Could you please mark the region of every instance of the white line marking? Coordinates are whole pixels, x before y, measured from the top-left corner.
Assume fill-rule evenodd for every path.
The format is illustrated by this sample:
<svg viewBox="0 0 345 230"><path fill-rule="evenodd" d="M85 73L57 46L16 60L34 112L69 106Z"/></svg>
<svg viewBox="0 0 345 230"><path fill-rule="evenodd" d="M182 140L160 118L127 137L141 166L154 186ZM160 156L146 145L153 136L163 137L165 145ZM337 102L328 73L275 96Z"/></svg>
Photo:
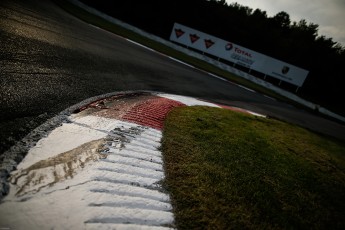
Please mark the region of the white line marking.
<svg viewBox="0 0 345 230"><path fill-rule="evenodd" d="M266 116L261 114L250 111L247 110L247 112L255 116L266 118Z"/></svg>
<svg viewBox="0 0 345 230"><path fill-rule="evenodd" d="M272 100L276 101L276 99L266 95L263 95L263 96Z"/></svg>
<svg viewBox="0 0 345 230"><path fill-rule="evenodd" d="M168 99L180 102L188 106L198 106L196 105L204 106L217 107L221 107L213 103L202 101L192 97L183 96L170 94L168 94L160 93L156 95L162 97L163 97Z"/></svg>
<svg viewBox="0 0 345 230"><path fill-rule="evenodd" d="M126 40L126 38L117 34L104 29L94 25L90 24L87 24L90 26L95 28L99 30L103 30L102 31L116 37Z"/></svg>
<svg viewBox="0 0 345 230"><path fill-rule="evenodd" d="M255 93L257 92L251 89L238 84L236 84L237 86L251 92Z"/></svg>
<svg viewBox="0 0 345 230"><path fill-rule="evenodd" d="M192 65L186 63L182 61L172 57L164 54L146 46L134 41L116 34L112 33L101 28L93 25L89 24L91 26L109 33L110 34L111 34L126 40L141 47L156 53L167 57L172 60L179 63L187 66L191 68L196 69L209 75L225 82L234 83L230 81L216 75L198 68ZM257 93L253 90L243 86L236 84L234 85L236 85L251 92Z"/></svg>
<svg viewBox="0 0 345 230"><path fill-rule="evenodd" d="M229 81L223 78L211 73L207 72L205 73L207 73L211 76L223 81L228 82L229 82Z"/></svg>
<svg viewBox="0 0 345 230"><path fill-rule="evenodd" d="M107 229L107 224L123 224L127 223L142 229L154 227L165 229L164 225L171 225L174 220L169 195L162 192L160 182L164 177L163 165L161 152L156 148L159 148L162 135L161 131L131 123L112 119L89 115L84 117L70 117L71 123L60 126L42 140L36 156L30 158L32 150L26 158L26 167L20 167L24 170L28 167L28 173L15 171L19 176L16 183L11 184L11 192L0 206L0 222L19 228L25 227L34 229L41 228L53 228L80 229L91 223L95 223L102 229ZM21 196L15 195L19 187L23 191ZM89 153L84 156L78 152ZM44 155L43 149L50 154ZM37 162L34 168L29 167ZM49 203L49 210L45 208ZM26 210L21 213L17 210ZM31 180L29 184L25 182Z"/></svg>
<svg viewBox="0 0 345 230"><path fill-rule="evenodd" d="M172 60L187 66L191 68L195 69L197 68L193 66L184 62L172 57L168 56L167 57Z"/></svg>
<svg viewBox="0 0 345 230"><path fill-rule="evenodd" d="M154 52L158 53L158 52L146 46L132 40L128 39L126 39L127 41L132 43L136 45L151 51Z"/></svg>

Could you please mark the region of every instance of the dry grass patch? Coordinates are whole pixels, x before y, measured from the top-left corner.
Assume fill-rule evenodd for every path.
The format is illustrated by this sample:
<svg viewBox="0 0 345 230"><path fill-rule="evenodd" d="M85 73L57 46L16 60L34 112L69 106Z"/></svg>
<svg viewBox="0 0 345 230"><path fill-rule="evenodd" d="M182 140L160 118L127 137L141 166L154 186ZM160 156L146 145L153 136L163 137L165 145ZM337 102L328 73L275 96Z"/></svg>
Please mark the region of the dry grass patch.
<svg viewBox="0 0 345 230"><path fill-rule="evenodd" d="M323 137L293 125L270 119L261 118L221 109L202 107L185 107L173 110L166 121L162 147L167 175L165 185L172 196L172 200L176 217L176 224L179 229L339 229L345 228L345 144L333 139Z"/></svg>

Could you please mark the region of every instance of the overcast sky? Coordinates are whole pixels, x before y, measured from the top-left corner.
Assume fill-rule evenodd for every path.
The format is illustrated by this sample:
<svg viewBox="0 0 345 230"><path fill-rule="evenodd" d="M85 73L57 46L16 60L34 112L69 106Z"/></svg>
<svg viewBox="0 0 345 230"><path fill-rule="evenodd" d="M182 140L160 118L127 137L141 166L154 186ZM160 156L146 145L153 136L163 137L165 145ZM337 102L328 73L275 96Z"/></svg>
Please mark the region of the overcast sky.
<svg viewBox="0 0 345 230"><path fill-rule="evenodd" d="M299 21L304 18L309 23L311 22L319 25L318 34L320 35L324 35L329 38L332 37L334 41L338 42L345 46L345 0L226 0L228 4L235 2L245 6L248 6L254 10L258 8L262 10L266 11L268 16L271 17L281 11L287 12L290 16L291 21Z"/></svg>

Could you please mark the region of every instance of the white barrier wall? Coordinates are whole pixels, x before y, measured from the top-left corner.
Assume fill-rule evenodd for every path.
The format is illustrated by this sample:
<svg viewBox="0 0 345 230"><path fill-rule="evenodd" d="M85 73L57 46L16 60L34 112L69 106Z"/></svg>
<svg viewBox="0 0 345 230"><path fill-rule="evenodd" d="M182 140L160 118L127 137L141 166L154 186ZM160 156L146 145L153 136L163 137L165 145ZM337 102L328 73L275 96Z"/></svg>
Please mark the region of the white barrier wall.
<svg viewBox="0 0 345 230"><path fill-rule="evenodd" d="M199 31L177 23L175 23L170 37L170 40L212 55L245 67L265 74L300 87L301 87L309 72L308 71L295 66L270 57L238 45Z"/></svg>
<svg viewBox="0 0 345 230"><path fill-rule="evenodd" d="M265 59L265 56L261 54L232 43L207 34L180 24L175 23L171 35L169 39L176 42L212 55L223 59L231 61L239 65L254 69L256 67L262 65Z"/></svg>
<svg viewBox="0 0 345 230"><path fill-rule="evenodd" d="M68 0L68 1L92 14L96 15L110 22L123 27L127 29L159 43L163 44L185 54L198 59L204 61L217 67L221 69L232 73L240 77L244 78L261 86L271 90L300 104L312 109L318 109L320 113L330 116L339 120L345 122L345 117L340 116L328 110L303 99L294 94L275 86L270 83L260 79L253 76L248 73L244 72L223 63L219 62L204 55L194 52L183 47L161 38L146 32L138 28L123 22L110 16L103 13L93 8L88 6L77 0Z"/></svg>

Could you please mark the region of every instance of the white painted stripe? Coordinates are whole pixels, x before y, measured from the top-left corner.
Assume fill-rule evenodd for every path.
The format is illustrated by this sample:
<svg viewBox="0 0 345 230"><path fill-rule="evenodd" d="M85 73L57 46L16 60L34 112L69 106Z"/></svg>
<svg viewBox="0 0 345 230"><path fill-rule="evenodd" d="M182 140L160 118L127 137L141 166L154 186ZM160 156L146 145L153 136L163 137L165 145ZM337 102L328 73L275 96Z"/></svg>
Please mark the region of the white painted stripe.
<svg viewBox="0 0 345 230"><path fill-rule="evenodd" d="M217 105L212 103L202 101L194 98L183 96L168 94L161 94L161 93L157 95L159 96L173 100L178 101L188 106L195 106L199 105L204 106L217 107L221 107ZM245 111L253 115L261 117L267 117L264 115L260 114L247 110L242 109ZM254 90L253 92L255 92ZM242 110L241 108L240 110Z"/></svg>
<svg viewBox="0 0 345 230"><path fill-rule="evenodd" d="M263 95L263 96L272 100L276 101L276 99L266 95Z"/></svg>
<svg viewBox="0 0 345 230"><path fill-rule="evenodd" d="M112 150L111 148L108 154L109 155L114 154L115 156L117 155L126 157L137 158L137 159L149 161L155 163L162 164L162 157L160 156L155 156L148 153L144 153L135 151L127 151L126 149L120 150Z"/></svg>
<svg viewBox="0 0 345 230"><path fill-rule="evenodd" d="M103 229L106 230L115 230L113 229L120 230L132 230L136 229L141 230L172 230L173 228L166 227L150 226L146 226L131 224L115 224L107 223L103 224L93 223L88 223L85 227L86 229L95 230Z"/></svg>
<svg viewBox="0 0 345 230"><path fill-rule="evenodd" d="M141 153L148 154L154 156L161 156L161 152L157 150L144 149L134 145L130 145L126 148L129 152L130 151Z"/></svg>
<svg viewBox="0 0 345 230"><path fill-rule="evenodd" d="M251 89L238 84L236 84L237 86L251 92L255 93L257 92Z"/></svg>
<svg viewBox="0 0 345 230"><path fill-rule="evenodd" d="M28 154L23 160L17 167L17 169L24 169L37 162L67 151L71 150L85 143L95 140L103 138L107 136L107 132L115 128L118 124L120 123L116 120L109 119L92 116L86 116L88 117L76 118L71 118L72 123L66 123L52 131L47 138L44 138L37 142L36 146L29 150Z"/></svg>
<svg viewBox="0 0 345 230"><path fill-rule="evenodd" d="M264 115L250 111L247 110L247 112L255 116L266 118L266 115Z"/></svg>
<svg viewBox="0 0 345 230"><path fill-rule="evenodd" d="M160 141L162 137L161 133L158 134L152 131L156 129L150 129L152 130L148 130L145 132L139 137L137 137L137 141L138 140L146 138L144 139L154 142L160 143Z"/></svg>
<svg viewBox="0 0 345 230"><path fill-rule="evenodd" d="M0 217L1 223L12 228L45 229L50 228L65 229L96 228L105 229L116 227L125 229L136 228L148 228L167 229L163 226L172 226L174 220L169 195L162 192L161 183L164 178L164 172L162 155L159 149L162 136L162 131L128 122L90 115L84 116L77 114L69 117L70 123L65 123L51 132L48 136L40 140L35 147L31 149L18 169L12 173L10 194L3 201L0 205ZM197 105L219 107L218 105L193 98L176 95L158 93L154 95L178 101L189 106ZM248 111L257 117L262 115Z"/></svg>
<svg viewBox="0 0 345 230"><path fill-rule="evenodd" d="M98 170L109 171L119 172L117 173L131 174L144 177L152 178L158 180L156 181L163 179L165 174L161 171L152 170L148 169L144 169L142 168L129 165L127 165L111 162L104 162L103 160L103 162L98 165L100 166L96 169Z"/></svg>
<svg viewBox="0 0 345 230"><path fill-rule="evenodd" d="M187 66L191 68L195 69L197 68L189 64L177 59L170 56L167 56L168 58L174 61Z"/></svg>
<svg viewBox="0 0 345 230"><path fill-rule="evenodd" d="M111 184L101 181L93 181L88 184L87 185L87 190L93 192L102 192L112 194L125 196L140 197L158 201L161 202L169 203L170 201L169 197L167 194L160 192L157 190L153 190L141 187L125 184L117 184L113 183ZM90 201L94 201L92 200L90 199Z"/></svg>
<svg viewBox="0 0 345 230"><path fill-rule="evenodd" d="M167 224L171 224L173 220L173 214L170 212L159 211L153 210L133 209L129 209L120 207L100 207L102 208L92 207L88 207L92 209L92 215L87 215L85 219L87 219L85 222L86 224L91 223L110 223L121 224L125 223L132 224L137 224L151 226L158 226Z"/></svg>
<svg viewBox="0 0 345 230"><path fill-rule="evenodd" d="M169 195L161 192L160 181L164 179L162 156L159 149L162 133L154 129L123 121L93 116L70 116L71 123L62 125L41 140L40 145L35 148L38 154L31 156L34 151L30 151L21 169L23 170L33 164L37 165L27 172L15 171L13 175L18 175L17 183L11 185L11 192L0 206L0 215L1 223L12 228L19 228L42 229L53 228L79 229L85 227L105 229L116 226L125 229L133 228L166 229L163 225L171 225L174 220ZM105 159L87 161L88 157L98 156ZM23 189L22 196L18 197L15 192ZM91 149L78 149L84 145Z"/></svg>
<svg viewBox="0 0 345 230"><path fill-rule="evenodd" d="M157 202L156 200L146 199L148 198L135 197L123 195L117 195L104 192L99 192L95 191L94 194L94 199L90 197L88 197L91 202L90 202L89 206L93 206L98 207L102 206L109 207L119 207L131 209L141 209L148 210L165 211L169 211L173 210L171 204L164 202ZM92 202L92 200L95 200L96 198L97 200L96 202Z"/></svg>
<svg viewBox="0 0 345 230"><path fill-rule="evenodd" d="M141 167L147 169L161 171L163 171L163 169L162 165L148 161L135 158L127 157L116 155L108 155L107 159L104 159L104 161L118 163L129 165L137 167Z"/></svg>
<svg viewBox="0 0 345 230"><path fill-rule="evenodd" d="M205 72L209 74L207 75L209 75L220 80L227 82L229 82L229 81L223 78L209 72Z"/></svg>
<svg viewBox="0 0 345 230"><path fill-rule="evenodd" d="M124 39L125 41L126 39L126 38L117 34L110 32L107 30L105 30L97 26L91 24L87 24L90 26L99 30L103 31L105 33L109 34L109 35Z"/></svg>
<svg viewBox="0 0 345 230"><path fill-rule="evenodd" d="M130 146L132 146L132 145L140 147L146 150L147 149L155 151L160 145L159 143L155 142L151 142L146 139L142 138L140 139L142 140L138 140L136 139L132 141Z"/></svg>
<svg viewBox="0 0 345 230"><path fill-rule="evenodd" d="M98 169L97 176L93 177L92 180L101 181L103 181L109 183L116 183L133 185L143 187L148 187L153 186L156 181L158 180L147 177L143 177L135 175L114 172L101 170L99 170Z"/></svg>
<svg viewBox="0 0 345 230"><path fill-rule="evenodd" d="M158 53L159 52L157 52L154 50L146 46L141 44L129 39L126 39L127 41L132 43L136 45L146 49L150 51Z"/></svg>
<svg viewBox="0 0 345 230"><path fill-rule="evenodd" d="M178 95L166 94L159 93L161 94L157 94L158 96L166 98L180 102L188 106L203 106L218 107L218 108L221 107L217 105L212 103L199 100L191 97L182 96Z"/></svg>

